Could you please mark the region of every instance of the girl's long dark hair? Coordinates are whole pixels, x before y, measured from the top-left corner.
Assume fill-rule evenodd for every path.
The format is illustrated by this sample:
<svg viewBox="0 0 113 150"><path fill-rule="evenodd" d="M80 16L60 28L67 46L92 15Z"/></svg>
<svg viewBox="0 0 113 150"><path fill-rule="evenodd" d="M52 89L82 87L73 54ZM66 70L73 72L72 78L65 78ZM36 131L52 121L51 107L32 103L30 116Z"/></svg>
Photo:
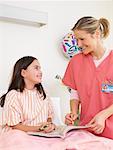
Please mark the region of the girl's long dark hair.
<svg viewBox="0 0 113 150"><path fill-rule="evenodd" d="M25 87L25 83L23 77L22 78L21 73L22 69L26 70L29 65L35 60L38 60L34 57L30 56L26 56L21 58L15 63L13 70L12 78L7 92L1 97L0 98L0 103L1 107L3 107L5 102L5 98L8 92L12 90L19 90L20 92L24 92L23 91ZM45 100L46 96L45 92L41 83L37 84L34 86L36 87L38 92L39 92L41 95L42 93Z"/></svg>

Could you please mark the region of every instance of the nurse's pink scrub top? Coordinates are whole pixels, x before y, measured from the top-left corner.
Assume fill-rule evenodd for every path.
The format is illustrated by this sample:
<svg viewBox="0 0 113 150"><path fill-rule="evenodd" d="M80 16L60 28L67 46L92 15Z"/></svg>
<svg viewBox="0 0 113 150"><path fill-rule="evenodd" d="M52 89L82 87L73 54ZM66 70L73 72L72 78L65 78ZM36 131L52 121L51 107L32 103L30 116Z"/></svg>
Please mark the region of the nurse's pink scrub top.
<svg viewBox="0 0 113 150"><path fill-rule="evenodd" d="M99 112L113 104L113 93L111 92L103 92L102 89L102 84L105 83L113 82L113 51L110 52L110 53L97 68L95 65L93 59L91 55L84 55L81 53L74 56L70 61L67 67L63 80L62 80L65 85L68 86L73 89L77 90L80 98L81 104L81 108L80 125L84 125L86 124ZM113 139L113 115L106 119L106 123L105 128L102 134L98 134L101 136L107 137Z"/></svg>

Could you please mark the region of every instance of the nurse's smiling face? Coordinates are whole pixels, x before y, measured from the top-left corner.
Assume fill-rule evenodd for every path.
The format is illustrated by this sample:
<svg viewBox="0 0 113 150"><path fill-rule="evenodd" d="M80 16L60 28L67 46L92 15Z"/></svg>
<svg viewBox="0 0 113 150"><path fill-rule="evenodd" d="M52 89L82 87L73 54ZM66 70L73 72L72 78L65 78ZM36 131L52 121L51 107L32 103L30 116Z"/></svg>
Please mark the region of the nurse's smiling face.
<svg viewBox="0 0 113 150"><path fill-rule="evenodd" d="M74 32L77 42L78 46L82 49L82 53L85 55L90 54L88 53L92 53L96 50L98 38L97 37L96 31L94 34L87 33L86 31L80 30L75 30Z"/></svg>

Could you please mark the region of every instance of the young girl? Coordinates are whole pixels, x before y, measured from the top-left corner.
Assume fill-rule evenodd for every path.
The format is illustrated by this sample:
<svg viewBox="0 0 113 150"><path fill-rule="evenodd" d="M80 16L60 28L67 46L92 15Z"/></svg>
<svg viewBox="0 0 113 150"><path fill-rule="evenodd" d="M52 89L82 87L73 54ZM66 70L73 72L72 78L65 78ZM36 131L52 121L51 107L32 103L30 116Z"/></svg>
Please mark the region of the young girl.
<svg viewBox="0 0 113 150"><path fill-rule="evenodd" d="M45 92L41 83L42 81L42 74L40 65L37 59L31 56L25 56L17 61L14 67L12 78L7 93L3 95L0 99L1 99L0 104L4 108L3 115L3 124L4 128L2 129L16 129L26 131L24 132L31 131L35 131L50 132L54 130L55 126L52 122L53 112L51 102L49 98Z"/></svg>

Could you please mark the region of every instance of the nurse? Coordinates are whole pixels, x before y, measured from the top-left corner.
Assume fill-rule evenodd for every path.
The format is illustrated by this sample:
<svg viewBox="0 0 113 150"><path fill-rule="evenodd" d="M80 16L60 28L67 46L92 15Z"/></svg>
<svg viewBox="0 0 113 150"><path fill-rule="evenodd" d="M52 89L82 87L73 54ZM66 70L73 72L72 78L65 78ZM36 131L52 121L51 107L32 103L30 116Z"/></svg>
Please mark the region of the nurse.
<svg viewBox="0 0 113 150"><path fill-rule="evenodd" d="M109 24L108 20L104 18L100 18L99 20L91 16L87 16L79 19L76 23L72 29L76 37L78 46L81 48L82 52L74 56L73 57L70 61L68 65L62 81L65 85L70 87L71 89L71 97L70 104L71 112L65 116L65 121L67 125L71 124L75 124L74 123L78 116L77 112L78 112L79 105L81 106L80 119L79 125L89 125L91 126L89 130L93 133L97 135L102 136L113 139L113 51L105 47L103 43L103 39L107 37L109 33Z"/></svg>

